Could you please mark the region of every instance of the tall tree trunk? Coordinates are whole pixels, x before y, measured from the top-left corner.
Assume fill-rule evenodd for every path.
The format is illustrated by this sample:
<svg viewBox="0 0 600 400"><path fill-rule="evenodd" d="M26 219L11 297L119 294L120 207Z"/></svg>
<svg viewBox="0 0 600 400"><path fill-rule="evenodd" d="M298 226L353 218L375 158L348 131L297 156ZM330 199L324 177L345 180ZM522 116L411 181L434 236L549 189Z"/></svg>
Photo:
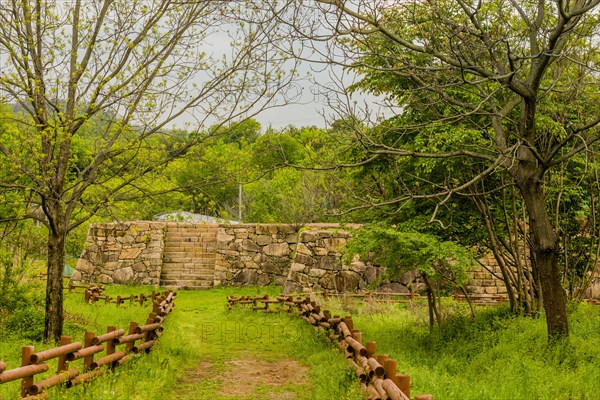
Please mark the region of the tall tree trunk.
<svg viewBox="0 0 600 400"><path fill-rule="evenodd" d="M63 222L59 221L56 222L55 229L49 229L47 262L48 266L47 270L46 303L45 321L44 340L50 340L59 341L62 334L63 324L63 273L65 250L65 246L66 230Z"/></svg>
<svg viewBox="0 0 600 400"><path fill-rule="evenodd" d="M569 335L568 320L566 309L566 297L561 282L561 276L558 263L558 255L559 247L557 234L551 224L545 205L545 198L542 187L538 184L520 187L528 210L533 254L535 258L533 261L538 271L543 295L543 303L546 314L548 337L552 339Z"/></svg>
<svg viewBox="0 0 600 400"><path fill-rule="evenodd" d="M559 238L551 222L547 209L543 178L548 166L544 165L540 155L536 156L532 147L535 143L536 133L535 117L537 99L535 95L527 98L522 98L519 131L522 144L518 149L516 154L517 162L512 170L515 182L523 198L528 217L528 224L531 237L530 246L533 257L532 264L538 274L543 298L543 304L546 316L548 338L551 341L560 337L565 337L569 335L566 307L566 298L562 285L558 262Z"/></svg>

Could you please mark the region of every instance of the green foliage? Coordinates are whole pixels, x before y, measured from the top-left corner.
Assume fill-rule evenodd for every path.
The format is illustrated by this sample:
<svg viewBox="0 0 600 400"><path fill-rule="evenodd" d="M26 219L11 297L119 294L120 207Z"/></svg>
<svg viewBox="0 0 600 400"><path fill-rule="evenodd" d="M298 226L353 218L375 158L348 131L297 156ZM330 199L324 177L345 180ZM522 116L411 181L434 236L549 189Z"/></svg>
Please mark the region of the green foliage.
<svg viewBox="0 0 600 400"><path fill-rule="evenodd" d="M289 168L273 171L271 179L262 179L244 186L247 203L247 215L245 219L248 222L277 223L299 223L324 222L328 219L325 215L326 210L324 206L327 200L327 188L324 175L309 171L303 171Z"/></svg>
<svg viewBox="0 0 600 400"><path fill-rule="evenodd" d="M600 329L600 308L587 304L577 304L570 313L571 335L568 340L549 347L545 341L546 335L544 320L514 316L507 307L481 308L477 310L475 318L468 317L465 312L451 316L444 325L431 332L426 327L426 309L422 303L416 301L405 305L365 304L352 306L354 326L361 330L364 341L376 341L378 354L386 354L397 360L399 373L409 374L411 378L411 397L423 393L431 393L434 399L455 400L502 399L528 399L551 400L562 398L594 400L600 389L600 337L596 334ZM324 306L343 315L349 307L337 307L328 301Z"/></svg>
<svg viewBox="0 0 600 400"><path fill-rule="evenodd" d="M362 258L371 261L375 264L385 267L394 277L412 269L417 269L422 274L437 280L446 280L459 285L466 282L466 268L471 265L473 257L470 252L463 247L452 242L439 240L435 236L414 231L403 231L392 228L375 225L368 225L354 232L352 238L347 244L345 256L345 262L350 263L355 254L360 254Z"/></svg>

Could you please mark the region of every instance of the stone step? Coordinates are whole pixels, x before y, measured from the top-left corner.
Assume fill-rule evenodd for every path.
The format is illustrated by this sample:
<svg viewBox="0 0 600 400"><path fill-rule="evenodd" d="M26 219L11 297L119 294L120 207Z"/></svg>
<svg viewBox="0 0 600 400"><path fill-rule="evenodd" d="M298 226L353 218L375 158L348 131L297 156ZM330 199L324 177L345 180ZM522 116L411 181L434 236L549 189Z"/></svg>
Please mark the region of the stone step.
<svg viewBox="0 0 600 400"><path fill-rule="evenodd" d="M187 276L179 279L168 276L164 278L161 278L160 282L167 284L179 285L188 284L193 281L197 284L200 283L212 283L214 280L212 276Z"/></svg>
<svg viewBox="0 0 600 400"><path fill-rule="evenodd" d="M204 265L204 266L179 267L177 268L163 268L161 274L161 275L168 274L214 274L215 268L209 266Z"/></svg>
<svg viewBox="0 0 600 400"><path fill-rule="evenodd" d="M183 243L191 243L196 245L200 243L207 244L213 244L217 243L217 238L201 237L165 237L165 245L173 245Z"/></svg>
<svg viewBox="0 0 600 400"><path fill-rule="evenodd" d="M217 241L215 239L205 238L200 238L195 237L191 238L165 238L164 242L165 246L179 246L183 244L188 245L186 246L193 245L216 245Z"/></svg>
<svg viewBox="0 0 600 400"><path fill-rule="evenodd" d="M164 247L163 252L165 253L176 252L195 251L200 252L204 252L208 254L215 254L216 250L215 246L211 244L187 243L181 243L179 244L170 244Z"/></svg>
<svg viewBox="0 0 600 400"><path fill-rule="evenodd" d="M166 232L165 234L165 238L215 238L216 240L217 234L218 233L214 232L192 232L186 231L184 232Z"/></svg>
<svg viewBox="0 0 600 400"><path fill-rule="evenodd" d="M189 268L200 267L204 266L205 267L214 268L216 263L212 260L192 259L194 260L183 262L163 262L162 268Z"/></svg>
<svg viewBox="0 0 600 400"><path fill-rule="evenodd" d="M213 287L212 285L192 286L187 286L171 285L167 286L161 285L164 289L171 290L205 290L209 289Z"/></svg>
<svg viewBox="0 0 600 400"><path fill-rule="evenodd" d="M181 277L169 276L161 277L160 281L163 282L175 282L194 281L211 282L215 279L212 275L209 275L205 276L185 276Z"/></svg>
<svg viewBox="0 0 600 400"><path fill-rule="evenodd" d="M215 263L209 260L207 261L197 259L192 261L186 262L174 262L164 263L161 270L182 269L193 269L204 268L214 270L216 265Z"/></svg>
<svg viewBox="0 0 600 400"><path fill-rule="evenodd" d="M163 256L164 261L168 258L192 258L207 259L214 260L216 255L213 253L209 253L202 251L195 251L191 249L187 251L164 251Z"/></svg>
<svg viewBox="0 0 600 400"><path fill-rule="evenodd" d="M213 280L191 279L187 280L162 280L161 279L160 286L168 286L172 285L183 286L212 286L213 284Z"/></svg>
<svg viewBox="0 0 600 400"><path fill-rule="evenodd" d="M162 270L161 276L167 275L171 276L188 275L209 275L214 276L214 269L204 268L199 268L197 269L180 269Z"/></svg>
<svg viewBox="0 0 600 400"><path fill-rule="evenodd" d="M186 233L193 234L212 233L216 234L218 232L218 228L214 227L196 227L192 228L192 227L188 228L182 227L166 227L166 234L179 234L177 233L188 234Z"/></svg>
<svg viewBox="0 0 600 400"><path fill-rule="evenodd" d="M166 264L174 264L195 263L199 263L214 264L214 257L213 259L206 257L208 258L192 257L170 257L165 255L163 259L163 266Z"/></svg>

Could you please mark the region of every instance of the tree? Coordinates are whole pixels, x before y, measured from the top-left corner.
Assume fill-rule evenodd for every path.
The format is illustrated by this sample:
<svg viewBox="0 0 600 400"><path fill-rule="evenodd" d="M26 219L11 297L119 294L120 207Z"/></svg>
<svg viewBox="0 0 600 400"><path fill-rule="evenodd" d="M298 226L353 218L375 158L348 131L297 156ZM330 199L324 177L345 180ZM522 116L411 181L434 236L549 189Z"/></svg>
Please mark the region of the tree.
<svg viewBox="0 0 600 400"><path fill-rule="evenodd" d="M548 185L553 174L578 154L590 151L599 138L600 111L598 107L598 37L597 0L522 1L506 0L479 1L445 0L388 2L323 0L315 3L290 2L289 14L280 13L280 20L287 21L296 37L308 41L328 42L328 47L313 45L325 60L354 70L363 77L355 87L385 97L389 105L388 116L394 109L397 113L378 129L364 130L366 114L359 115L351 102L346 112L362 123L355 128L354 143L369 155L363 164L386 156L408 161L419 159L455 159L458 163L470 166L459 179L428 181L418 176L398 177L397 185L403 188L400 194L385 201L387 205L422 199L439 199L431 221L436 220L438 210L455 195L486 197L488 193L479 191L476 183L506 173L505 185L514 186L525 211L526 238L532 264L539 278L549 337L553 339L569 335L565 293L561 283L559 235L547 203Z"/></svg>
<svg viewBox="0 0 600 400"><path fill-rule="evenodd" d="M12 0L0 2L0 90L3 101L16 105L12 119L16 130L0 130L0 153L11 169L0 185L3 190L21 191L31 204L39 205L43 213L29 215L48 226L48 274L46 298L45 338L58 340L63 330L62 285L65 238L70 231L120 197L124 199L142 177L163 167L201 141L204 123L219 124L250 117L267 106L281 88L293 78L294 65L273 50L275 45L270 34L273 25L257 10L241 2L199 2L123 0L81 1ZM185 144L175 148L155 147L158 137L168 137L172 124L188 120L196 131ZM210 47L212 42L230 44L227 48ZM250 24L247 20L262 20L262 24ZM85 130L93 130L93 135L84 135Z"/></svg>
<svg viewBox="0 0 600 400"><path fill-rule="evenodd" d="M425 285L428 302L430 329L434 327L436 322L440 327L443 322L440 301L440 290L446 287L462 289L464 293L463 285L467 279L466 269L472 262L472 254L463 247L453 242L439 240L435 236L405 229L393 229L384 227L367 225L356 231L346 247L345 259L346 263L350 264L355 254L359 254L362 259L368 260L386 268L386 273L395 278L405 272L417 269Z"/></svg>

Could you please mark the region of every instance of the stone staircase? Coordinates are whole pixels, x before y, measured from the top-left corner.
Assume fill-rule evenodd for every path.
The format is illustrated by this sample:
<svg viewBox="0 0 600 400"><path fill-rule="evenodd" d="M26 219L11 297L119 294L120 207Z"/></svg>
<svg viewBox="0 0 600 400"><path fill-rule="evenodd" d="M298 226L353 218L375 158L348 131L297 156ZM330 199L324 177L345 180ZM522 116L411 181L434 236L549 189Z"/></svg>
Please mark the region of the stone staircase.
<svg viewBox="0 0 600 400"><path fill-rule="evenodd" d="M215 249L218 229L218 224L196 223L168 223L165 229L163 260L160 281L160 286L169 289L205 289L213 287L216 253Z"/></svg>

